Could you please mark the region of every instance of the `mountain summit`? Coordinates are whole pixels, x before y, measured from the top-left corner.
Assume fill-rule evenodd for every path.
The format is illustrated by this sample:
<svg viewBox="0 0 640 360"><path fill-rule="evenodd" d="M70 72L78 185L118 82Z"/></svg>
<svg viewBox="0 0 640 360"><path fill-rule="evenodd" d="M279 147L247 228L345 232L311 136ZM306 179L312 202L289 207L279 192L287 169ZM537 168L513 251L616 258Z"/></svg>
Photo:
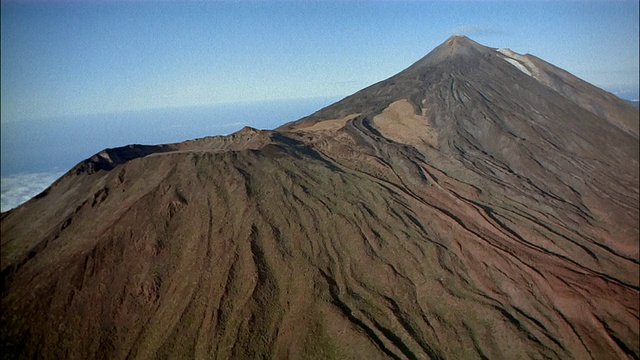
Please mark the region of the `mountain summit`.
<svg viewBox="0 0 640 360"><path fill-rule="evenodd" d="M108 149L80 163L39 196L2 216L2 306L0 338L3 356L11 358L351 358L438 359L485 358L623 359L640 357L639 312L638 109L536 57L483 46L463 36L454 36L405 70L302 119L271 130L244 129L229 136L208 137L175 144Z"/></svg>
<svg viewBox="0 0 640 360"><path fill-rule="evenodd" d="M455 58L470 58L479 56L491 49L485 47L466 37L461 35L454 35L417 62L410 68L405 71L411 71L417 68L426 68L435 64Z"/></svg>

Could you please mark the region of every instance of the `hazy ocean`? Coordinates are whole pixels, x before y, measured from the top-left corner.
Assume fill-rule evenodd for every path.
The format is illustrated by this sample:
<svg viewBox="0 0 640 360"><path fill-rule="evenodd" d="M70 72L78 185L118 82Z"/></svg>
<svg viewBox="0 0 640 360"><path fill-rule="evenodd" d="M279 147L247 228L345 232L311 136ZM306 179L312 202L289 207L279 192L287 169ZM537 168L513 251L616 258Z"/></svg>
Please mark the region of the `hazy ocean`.
<svg viewBox="0 0 640 360"><path fill-rule="evenodd" d="M206 136L230 134L246 126L262 129L271 129L310 114L338 100L334 97L243 103L139 111L79 117L70 117L20 121L3 123L1 129L1 153L1 211L6 211L25 202L45 189L79 162L104 149L133 144L155 144L172 143Z"/></svg>

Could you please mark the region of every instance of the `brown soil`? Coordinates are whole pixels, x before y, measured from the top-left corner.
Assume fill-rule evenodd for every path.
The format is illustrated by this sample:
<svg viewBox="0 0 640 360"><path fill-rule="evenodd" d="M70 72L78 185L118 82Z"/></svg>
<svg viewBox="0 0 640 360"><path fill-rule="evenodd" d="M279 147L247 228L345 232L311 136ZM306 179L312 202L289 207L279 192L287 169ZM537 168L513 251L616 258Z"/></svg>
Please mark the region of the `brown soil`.
<svg viewBox="0 0 640 360"><path fill-rule="evenodd" d="M455 36L403 72L305 118L270 132L246 128L228 137L211 137L168 146L113 148L78 165L46 191L15 210L2 214L2 306L0 339L4 358L205 358L228 359L284 358L305 359L516 359L529 358L620 359L640 357L639 330L638 162L637 110L610 100L608 95L563 72L561 79L576 91L569 96L513 67L499 52ZM550 79L556 70L550 65L537 65ZM586 98L599 102L583 107Z"/></svg>

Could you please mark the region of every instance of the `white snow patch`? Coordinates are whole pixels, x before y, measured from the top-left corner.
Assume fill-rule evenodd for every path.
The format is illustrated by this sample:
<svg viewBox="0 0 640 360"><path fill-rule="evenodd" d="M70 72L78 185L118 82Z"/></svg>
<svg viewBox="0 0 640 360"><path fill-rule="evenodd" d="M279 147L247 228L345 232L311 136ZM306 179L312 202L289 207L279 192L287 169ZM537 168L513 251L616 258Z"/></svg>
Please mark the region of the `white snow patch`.
<svg viewBox="0 0 640 360"><path fill-rule="evenodd" d="M508 62L521 71L529 76L533 77L539 80L537 75L540 73L539 70L526 56L516 53L509 49L501 48L496 50L505 56L503 59Z"/></svg>
<svg viewBox="0 0 640 360"><path fill-rule="evenodd" d="M517 54L511 50L507 48L498 48L497 51L509 57L513 57Z"/></svg>
<svg viewBox="0 0 640 360"><path fill-rule="evenodd" d="M517 68L521 71L529 76L532 76L532 74L523 64L512 58L507 58L509 57L503 59L505 60Z"/></svg>

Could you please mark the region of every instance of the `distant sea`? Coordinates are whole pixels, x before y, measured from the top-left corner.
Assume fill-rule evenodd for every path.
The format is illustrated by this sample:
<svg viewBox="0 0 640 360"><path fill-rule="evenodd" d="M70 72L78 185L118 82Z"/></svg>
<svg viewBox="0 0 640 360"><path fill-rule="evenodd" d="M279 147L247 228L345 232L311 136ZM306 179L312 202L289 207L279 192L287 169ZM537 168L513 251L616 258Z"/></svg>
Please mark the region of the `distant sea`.
<svg viewBox="0 0 640 360"><path fill-rule="evenodd" d="M3 123L1 129L0 153L1 177L1 212L7 211L25 202L45 189L79 162L105 149L133 144L165 144L209 136L230 134L246 126L262 129L273 129L283 124L306 116L338 100L336 97L238 103L204 106L136 111L108 114L18 121Z"/></svg>

